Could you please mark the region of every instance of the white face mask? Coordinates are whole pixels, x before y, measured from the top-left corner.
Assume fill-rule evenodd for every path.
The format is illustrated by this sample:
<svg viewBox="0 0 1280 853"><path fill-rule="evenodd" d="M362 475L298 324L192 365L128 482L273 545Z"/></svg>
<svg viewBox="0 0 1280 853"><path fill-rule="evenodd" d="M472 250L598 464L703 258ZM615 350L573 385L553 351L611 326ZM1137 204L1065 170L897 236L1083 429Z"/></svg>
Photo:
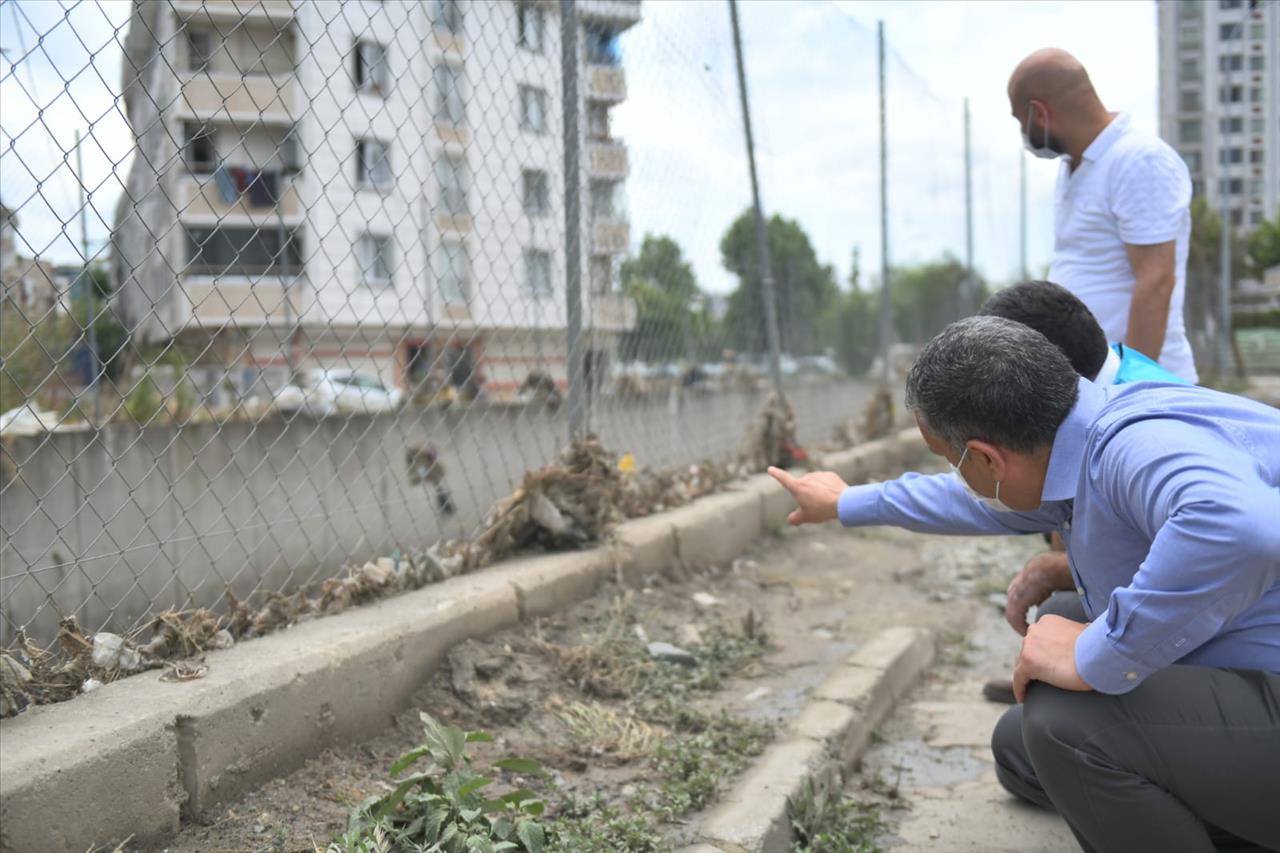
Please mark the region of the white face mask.
<svg viewBox="0 0 1280 853"><path fill-rule="evenodd" d="M1062 154L1048 147L1049 133L1047 123L1044 129L1044 137L1043 144L1038 147L1033 144L1030 138L1029 134L1031 115L1031 109L1029 106L1027 121L1027 130L1021 131L1025 149L1037 157L1044 159L1056 159L1062 156Z"/></svg>
<svg viewBox="0 0 1280 853"><path fill-rule="evenodd" d="M960 470L969 448L966 447L958 463L951 465L953 476L955 476L969 495L988 508L997 512L1017 512L1006 504L1000 499L1000 481L996 480L996 493L994 497L987 497L976 491L968 482Z"/></svg>

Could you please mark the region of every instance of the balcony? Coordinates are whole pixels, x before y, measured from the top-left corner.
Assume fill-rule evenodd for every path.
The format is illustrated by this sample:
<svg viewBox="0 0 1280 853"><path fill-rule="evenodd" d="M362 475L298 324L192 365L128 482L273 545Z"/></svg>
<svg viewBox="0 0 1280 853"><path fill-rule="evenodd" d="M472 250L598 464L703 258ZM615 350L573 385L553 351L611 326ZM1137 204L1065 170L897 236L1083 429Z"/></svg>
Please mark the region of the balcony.
<svg viewBox="0 0 1280 853"><path fill-rule="evenodd" d="M588 171L591 178L599 178L624 179L628 174L629 165L628 158L628 150L623 143L616 141L598 141L588 143Z"/></svg>
<svg viewBox="0 0 1280 853"><path fill-rule="evenodd" d="M579 18L585 22L603 22L622 31L641 21L641 0L580 0L578 7Z"/></svg>
<svg viewBox="0 0 1280 853"><path fill-rule="evenodd" d="M253 207L248 204L247 194L242 195L236 202L229 203L222 197L212 176L201 176L183 175L177 181L176 200L180 215L184 221L221 222L224 218L243 219L247 224L270 225L277 223L279 215L295 220L301 212L301 205L294 181L290 176L280 175L278 189L279 201L275 206Z"/></svg>
<svg viewBox="0 0 1280 853"><path fill-rule="evenodd" d="M616 254L625 253L629 248L630 235L628 222L620 218L607 218L594 221L591 225L591 251L600 254Z"/></svg>
<svg viewBox="0 0 1280 853"><path fill-rule="evenodd" d="M611 103L617 103L625 100L627 95L626 76L622 67L618 66L587 64L586 69L587 82L586 95L588 99Z"/></svg>
<svg viewBox="0 0 1280 853"><path fill-rule="evenodd" d="M637 320L637 307L633 300L619 295L592 295L591 300L591 319L596 329L623 331L635 329Z"/></svg>
<svg viewBox="0 0 1280 853"><path fill-rule="evenodd" d="M219 73L207 74L195 73L182 83L181 105L185 112L197 118L258 121L266 123L293 124L297 109L297 91L291 77L285 81L267 76L242 75Z"/></svg>
<svg viewBox="0 0 1280 853"><path fill-rule="evenodd" d="M302 302L300 284L287 288L276 279L268 281L260 280L254 283L230 283L226 278L218 283L193 281L189 277L182 288L190 303L190 324L196 326L221 326L233 323L251 325L270 323L284 323L299 317Z"/></svg>
<svg viewBox="0 0 1280 853"><path fill-rule="evenodd" d="M295 13L291 0L170 0L169 4L175 13L183 20L200 20L206 18L216 21L234 23L242 22L285 23L293 20Z"/></svg>

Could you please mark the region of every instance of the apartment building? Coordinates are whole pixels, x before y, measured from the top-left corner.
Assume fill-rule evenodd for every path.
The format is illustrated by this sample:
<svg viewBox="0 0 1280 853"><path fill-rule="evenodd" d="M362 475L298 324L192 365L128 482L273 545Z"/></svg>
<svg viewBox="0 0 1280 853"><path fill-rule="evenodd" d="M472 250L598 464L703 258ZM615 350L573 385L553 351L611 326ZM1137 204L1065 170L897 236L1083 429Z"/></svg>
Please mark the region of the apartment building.
<svg viewBox="0 0 1280 853"><path fill-rule="evenodd" d="M356 366L411 388L433 364L457 385L476 375L494 396L511 395L534 368L565 380L565 238L559 5L547 2L430 0L422 3L171 0L167 3L136 2L126 42L125 107L139 144L117 212L113 258L122 315L142 341L175 340L200 364L225 366L237 382L262 374L277 385L295 368ZM589 362L598 372L612 359L620 333L635 325L635 308L616 291L616 269L631 240L623 203L627 147L610 134L610 111L627 96L617 37L640 20L639 0L579 0L583 311Z"/></svg>
<svg viewBox="0 0 1280 853"><path fill-rule="evenodd" d="M1264 220L1280 216L1280 3L1275 0L1158 0L1159 64L1159 106L1161 135L1183 155L1191 173L1195 194L1204 196L1216 211L1221 209L1224 192L1231 220L1244 234Z"/></svg>

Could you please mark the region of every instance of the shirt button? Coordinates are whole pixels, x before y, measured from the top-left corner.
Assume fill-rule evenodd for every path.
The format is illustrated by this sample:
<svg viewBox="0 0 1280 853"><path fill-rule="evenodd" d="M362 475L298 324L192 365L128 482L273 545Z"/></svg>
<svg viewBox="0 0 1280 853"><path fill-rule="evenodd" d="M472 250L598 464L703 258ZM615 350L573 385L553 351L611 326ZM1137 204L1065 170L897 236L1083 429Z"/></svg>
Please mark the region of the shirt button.
<svg viewBox="0 0 1280 853"><path fill-rule="evenodd" d="M1085 591L1082 586L1078 586L1076 589L1077 594L1084 597Z"/></svg>
<svg viewBox="0 0 1280 853"><path fill-rule="evenodd" d="M1125 675L1126 679L1132 681L1136 680L1138 676L1136 672L1126 672Z"/></svg>

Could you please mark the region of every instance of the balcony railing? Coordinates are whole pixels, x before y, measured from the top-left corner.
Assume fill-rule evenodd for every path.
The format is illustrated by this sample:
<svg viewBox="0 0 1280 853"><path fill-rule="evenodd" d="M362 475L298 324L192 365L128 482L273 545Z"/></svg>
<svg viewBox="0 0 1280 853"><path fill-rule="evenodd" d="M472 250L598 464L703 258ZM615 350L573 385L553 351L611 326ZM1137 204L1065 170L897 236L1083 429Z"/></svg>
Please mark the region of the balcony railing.
<svg viewBox="0 0 1280 853"><path fill-rule="evenodd" d="M625 145L616 141L597 141L588 143L588 171L592 177L601 178L625 178L628 173L629 164L628 159L628 151Z"/></svg>

